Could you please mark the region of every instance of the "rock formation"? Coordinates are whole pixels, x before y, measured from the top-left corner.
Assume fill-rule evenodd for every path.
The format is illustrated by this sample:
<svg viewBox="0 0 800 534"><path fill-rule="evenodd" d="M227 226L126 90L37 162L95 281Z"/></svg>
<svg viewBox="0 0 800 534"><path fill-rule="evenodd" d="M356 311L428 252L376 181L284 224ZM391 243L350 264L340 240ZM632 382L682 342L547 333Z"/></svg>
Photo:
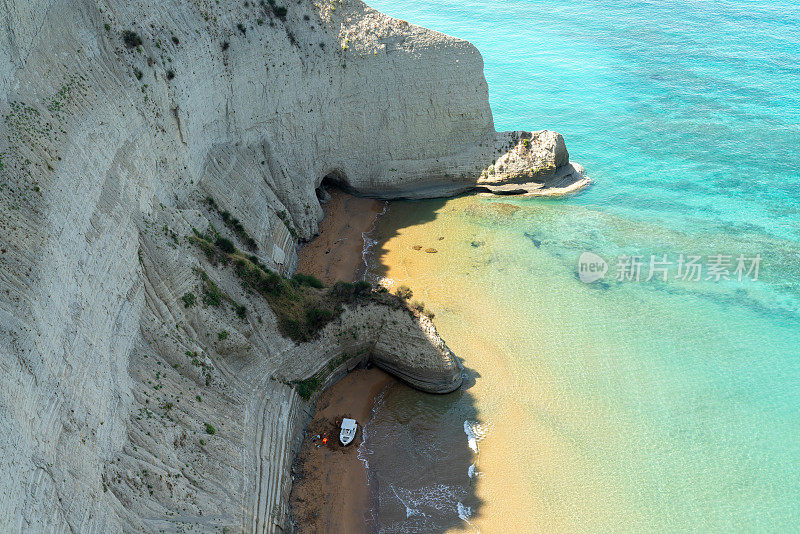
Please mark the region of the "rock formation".
<svg viewBox="0 0 800 534"><path fill-rule="evenodd" d="M480 54L470 43L386 17L356 0L282 2L191 0L7 0L0 43L0 273L0 532L93 532L201 530L272 532L286 527L290 461L308 410L295 385L323 375L325 384L367 356L419 387L445 392L458 385L457 363L427 322L417 322L404 312L367 306L349 308L312 342L297 344L280 335L275 314L264 299L243 287L229 266L211 263L190 237L211 227L274 271L293 273L297 240L312 237L323 214L315 192L325 177L359 193L383 197L418 197L451 194L477 187L539 190L583 183L557 133L494 132Z"/></svg>

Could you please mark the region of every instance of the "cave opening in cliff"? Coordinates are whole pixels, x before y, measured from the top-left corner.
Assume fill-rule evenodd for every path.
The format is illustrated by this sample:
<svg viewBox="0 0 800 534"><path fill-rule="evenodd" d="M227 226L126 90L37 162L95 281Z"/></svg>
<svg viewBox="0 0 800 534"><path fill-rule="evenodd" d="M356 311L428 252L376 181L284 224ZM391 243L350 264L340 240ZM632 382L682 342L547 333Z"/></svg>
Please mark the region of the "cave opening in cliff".
<svg viewBox="0 0 800 534"><path fill-rule="evenodd" d="M327 173L323 178L320 184L316 189L317 198L323 201L327 198L327 191L331 189L339 189L345 191L349 190L350 186L346 176L341 170L334 170Z"/></svg>
<svg viewBox="0 0 800 534"><path fill-rule="evenodd" d="M346 176L341 170L335 170L328 173L324 176L320 186L334 187L342 189L345 189L349 187L349 183Z"/></svg>

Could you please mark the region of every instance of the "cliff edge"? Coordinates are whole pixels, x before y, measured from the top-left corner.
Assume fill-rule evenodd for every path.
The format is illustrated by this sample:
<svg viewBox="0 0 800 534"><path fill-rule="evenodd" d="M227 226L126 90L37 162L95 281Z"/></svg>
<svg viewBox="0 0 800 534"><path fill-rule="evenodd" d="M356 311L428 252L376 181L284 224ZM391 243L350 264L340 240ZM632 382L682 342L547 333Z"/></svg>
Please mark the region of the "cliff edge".
<svg viewBox="0 0 800 534"><path fill-rule="evenodd" d="M313 235L323 214L316 193L324 178L362 194L388 198L438 196L479 188L504 193L564 192L584 182L579 166L570 164L562 136L552 132L494 132L480 53L470 43L384 16L357 0L278 1L6 0L0 43L0 416L0 529L4 532L236 531L275 532L286 528L290 461L305 419L306 393L368 357L425 390L447 391L460 384L460 366L426 321L378 304L352 302L335 319L306 306L300 321L327 323L302 343L285 334L291 326L269 301L271 273L291 276L296 264L296 243ZM217 255L199 235L227 254L240 251L263 268L264 288L243 283L238 258ZM279 296L296 310L289 291Z"/></svg>

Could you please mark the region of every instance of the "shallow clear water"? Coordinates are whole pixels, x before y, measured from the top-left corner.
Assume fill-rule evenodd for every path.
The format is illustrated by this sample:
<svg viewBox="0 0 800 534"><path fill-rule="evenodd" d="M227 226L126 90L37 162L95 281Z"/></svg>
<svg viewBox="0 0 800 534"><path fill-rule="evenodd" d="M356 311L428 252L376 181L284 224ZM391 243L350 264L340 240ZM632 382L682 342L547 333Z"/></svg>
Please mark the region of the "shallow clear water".
<svg viewBox="0 0 800 534"><path fill-rule="evenodd" d="M489 532L536 531L791 530L800 524L800 103L800 6L787 2L573 2L568 5L532 1L416 3L378 0L370 5L395 16L472 41L483 53L497 129L554 129L564 134L572 159L583 164L597 184L582 194L559 201L496 199L480 197L393 204L377 227L372 271L410 285L435 313L438 330L470 370L467 390L433 401L399 387L386 392L373 420L371 465L379 530L386 532L440 531L459 528ZM762 256L759 280L680 281L672 264L667 281L639 281L617 281L612 272L622 254L676 258L681 254ZM607 278L589 285L578 280L578 257L589 250L609 261ZM396 453L430 443L439 454ZM438 249L435 255L412 249L417 244ZM464 422L477 439L471 451Z"/></svg>

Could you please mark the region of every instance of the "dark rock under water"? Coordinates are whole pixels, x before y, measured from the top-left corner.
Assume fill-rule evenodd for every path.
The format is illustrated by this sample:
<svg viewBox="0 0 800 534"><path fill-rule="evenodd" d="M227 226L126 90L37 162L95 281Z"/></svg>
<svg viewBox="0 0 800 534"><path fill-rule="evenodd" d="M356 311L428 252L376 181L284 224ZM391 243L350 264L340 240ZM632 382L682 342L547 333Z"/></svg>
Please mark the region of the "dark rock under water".
<svg viewBox="0 0 800 534"><path fill-rule="evenodd" d="M532 234L527 232L523 232L524 236L527 238L538 248L542 245L542 241L536 238L537 237Z"/></svg>

